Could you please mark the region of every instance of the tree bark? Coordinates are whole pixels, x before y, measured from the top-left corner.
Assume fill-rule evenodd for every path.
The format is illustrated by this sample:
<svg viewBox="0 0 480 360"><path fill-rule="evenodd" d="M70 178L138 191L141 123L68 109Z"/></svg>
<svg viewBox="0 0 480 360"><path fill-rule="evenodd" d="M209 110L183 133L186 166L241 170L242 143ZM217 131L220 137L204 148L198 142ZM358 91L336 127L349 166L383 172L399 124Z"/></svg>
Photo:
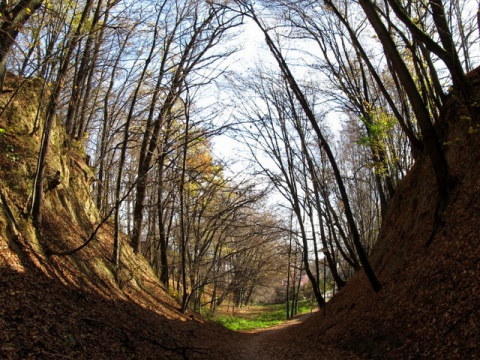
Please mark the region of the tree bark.
<svg viewBox="0 0 480 360"><path fill-rule="evenodd" d="M42 221L43 195L43 188L46 164L46 160L50 145L51 134L57 108L59 98L74 50L76 44L75 40L83 29L91 4L93 0L89 0L85 5L79 22L72 39L66 45L67 50L60 67L58 74L57 80L51 93L47 108L45 124L37 164L37 169L33 186L34 188L33 202L31 212L33 222L36 227L41 227Z"/></svg>

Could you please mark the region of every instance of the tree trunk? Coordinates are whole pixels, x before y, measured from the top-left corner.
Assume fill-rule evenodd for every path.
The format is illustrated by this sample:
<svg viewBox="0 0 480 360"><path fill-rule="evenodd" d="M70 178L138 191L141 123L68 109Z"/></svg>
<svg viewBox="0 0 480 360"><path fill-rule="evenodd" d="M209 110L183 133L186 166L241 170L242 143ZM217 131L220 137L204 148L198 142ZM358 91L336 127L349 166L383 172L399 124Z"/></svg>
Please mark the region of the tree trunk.
<svg viewBox="0 0 480 360"><path fill-rule="evenodd" d="M50 142L53 125L55 117L55 113L57 106L57 100L58 96L54 96L53 94L58 93L60 90L55 89L49 102L47 109L46 117L37 164L37 169L34 182L34 188L33 201L31 211L34 226L37 228L41 228L42 224L42 213L44 193L43 189L44 187L44 183L46 163L46 159L50 146ZM59 82L56 88L60 87Z"/></svg>
<svg viewBox="0 0 480 360"><path fill-rule="evenodd" d="M369 262L361 241L360 237L350 205L346 190L338 167L336 161L335 156L331 150L329 144L324 137L314 114L289 68L285 60L279 50L275 45L268 32L262 25L254 13L250 8L250 14L252 18L257 24L265 36L266 43L277 62L283 75L309 120L320 142L326 153L332 167L345 209L345 213L350 229L357 254L373 290L377 292L381 290L382 286L378 280Z"/></svg>
<svg viewBox="0 0 480 360"><path fill-rule="evenodd" d="M115 81L121 58L130 37L131 33L129 32L119 51L114 63L112 67L112 71L109 84L103 100L103 111L102 128L100 144L100 153L98 156L99 160L98 173L98 183L96 197L96 205L99 211L101 212L105 210L104 208L107 204L105 193L105 185L106 179L104 167L105 167L107 152L107 145L108 131L111 127L110 110L109 102L112 91L115 85Z"/></svg>
<svg viewBox="0 0 480 360"><path fill-rule="evenodd" d="M164 220L164 210L162 209L163 187L163 159L161 159L159 164L160 170L159 179L160 183L158 189L158 205L157 209L158 213L159 229L160 255L160 280L168 290L169 284L168 254L168 246L166 226Z"/></svg>
<svg viewBox="0 0 480 360"><path fill-rule="evenodd" d="M181 312L185 314L188 304L189 296L188 296L186 276L187 266L187 243L188 237L185 220L187 215L185 197L186 168L188 144L189 128L189 122L188 109L186 115L185 132L183 148L183 154L182 161L180 187L179 189L180 193L180 239L181 243L180 246L181 256L182 278L183 295L182 296Z"/></svg>

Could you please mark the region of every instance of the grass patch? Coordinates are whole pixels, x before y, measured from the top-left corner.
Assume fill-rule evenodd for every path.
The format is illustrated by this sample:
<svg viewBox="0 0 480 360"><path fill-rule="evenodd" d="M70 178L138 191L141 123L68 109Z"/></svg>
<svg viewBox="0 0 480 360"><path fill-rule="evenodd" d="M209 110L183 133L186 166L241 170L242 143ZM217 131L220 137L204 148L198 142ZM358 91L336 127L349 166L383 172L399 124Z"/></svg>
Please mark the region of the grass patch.
<svg viewBox="0 0 480 360"><path fill-rule="evenodd" d="M252 319L247 319L238 317L228 316L224 315L214 319L214 321L219 323L231 330L237 331L244 330L251 330L263 328L267 328L281 323L285 320L270 320L270 321L259 319L256 320Z"/></svg>
<svg viewBox="0 0 480 360"><path fill-rule="evenodd" d="M316 309L316 303L312 303L312 301L304 300L306 301L300 301L298 305L298 314L304 314L310 312L315 309Z"/></svg>
<svg viewBox="0 0 480 360"><path fill-rule="evenodd" d="M265 306L259 305L255 306L251 306L234 315L221 314L214 316L213 321L221 324L231 330L237 331L246 330L251 330L271 327L287 321L286 315L285 304L278 304L276 305L271 305ZM306 313L311 311L311 305L308 301L299 303L299 314Z"/></svg>

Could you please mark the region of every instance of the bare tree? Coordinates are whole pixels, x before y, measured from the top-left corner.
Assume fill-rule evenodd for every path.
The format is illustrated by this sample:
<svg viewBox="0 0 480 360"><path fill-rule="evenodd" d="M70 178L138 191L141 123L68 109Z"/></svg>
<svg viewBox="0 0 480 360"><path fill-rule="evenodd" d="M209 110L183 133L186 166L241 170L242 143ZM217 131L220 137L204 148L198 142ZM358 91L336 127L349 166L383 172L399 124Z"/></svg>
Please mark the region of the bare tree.
<svg viewBox="0 0 480 360"><path fill-rule="evenodd" d="M139 182L137 188L134 215L134 227L132 243L136 252L140 251L141 232L143 220L143 213L147 173L152 161L159 139L161 128L170 128L170 123L175 120L174 109L187 87L194 88L194 83L187 84L193 72L199 71L217 61L228 56L230 51L214 54L208 54L212 49L217 46L222 38L229 29L238 25L237 17L230 17L226 15L223 8L209 5L205 8L186 2L182 11L172 25L172 32L166 37L163 47L163 57L158 73L157 82L153 94L142 144L138 174ZM154 121L155 108L158 104L160 90L165 93L164 97L161 102L159 110ZM174 71L167 83L164 79L168 73ZM173 42L177 37L181 37L181 43L175 45ZM191 16L197 20L189 23ZM169 64L174 60L174 65Z"/></svg>

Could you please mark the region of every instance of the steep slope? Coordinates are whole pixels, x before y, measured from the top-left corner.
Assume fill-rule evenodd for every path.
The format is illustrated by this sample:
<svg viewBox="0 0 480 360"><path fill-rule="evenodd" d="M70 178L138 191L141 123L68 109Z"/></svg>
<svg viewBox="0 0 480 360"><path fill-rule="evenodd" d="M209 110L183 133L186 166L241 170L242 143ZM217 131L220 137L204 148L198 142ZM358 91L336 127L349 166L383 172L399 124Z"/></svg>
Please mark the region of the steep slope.
<svg viewBox="0 0 480 360"><path fill-rule="evenodd" d="M86 163L81 144L68 139L61 126L55 124L47 167L47 179L53 179L58 170L61 184L46 192L42 228L35 230L27 214L31 199L31 190L42 129L36 115L42 82L36 79L30 80L20 79L10 75L6 84L12 91L0 94L0 242L0 359L227 359L250 360L252 355L258 353L258 359L280 356L267 340L281 339L284 333L258 334L236 333L188 314L182 316L179 304L170 297L143 258L135 255L128 246L123 246L119 275L115 277L111 260L113 251L112 226L108 221L91 237L101 220L92 201L89 188L94 175ZM356 355L325 345L330 360L357 359ZM273 352L260 352L265 345Z"/></svg>
<svg viewBox="0 0 480 360"><path fill-rule="evenodd" d="M384 287L377 295L371 290L363 273L359 273L328 305L326 319L322 318L321 314L307 323L298 336L308 339L309 343L323 343L334 344L379 359L472 359L480 357L480 243L479 239L480 211L480 68L468 76L476 91L471 106L476 115L475 121L464 104L459 103L456 96L452 95L443 110L442 121L439 127L448 134L444 144L451 169L453 189L440 225L431 237L435 224L435 210L437 199L434 176L429 161L425 156L418 160L412 170L400 185L385 216L374 259L374 266Z"/></svg>

